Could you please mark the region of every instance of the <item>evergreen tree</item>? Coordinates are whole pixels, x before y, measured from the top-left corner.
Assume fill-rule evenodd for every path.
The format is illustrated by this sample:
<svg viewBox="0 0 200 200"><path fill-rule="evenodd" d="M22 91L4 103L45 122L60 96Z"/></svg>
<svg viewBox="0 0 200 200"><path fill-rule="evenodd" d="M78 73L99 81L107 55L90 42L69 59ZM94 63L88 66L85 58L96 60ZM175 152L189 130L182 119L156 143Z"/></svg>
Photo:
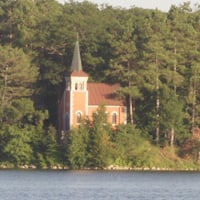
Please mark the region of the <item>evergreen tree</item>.
<svg viewBox="0 0 200 200"><path fill-rule="evenodd" d="M17 126L14 125L10 126L7 125L2 127L0 133L1 141L3 141L3 143L1 145L1 152L3 159L0 161L6 161L15 164L15 166L23 165L26 164L30 164L31 161L33 157L33 152L30 143L30 134L31 134L30 130L26 128L22 129Z"/></svg>
<svg viewBox="0 0 200 200"><path fill-rule="evenodd" d="M137 51L135 38L134 31L133 22L131 16L126 16L126 14L123 20L124 20L119 26L117 32L121 34L119 34L113 35L113 37L111 43L112 49L113 47L114 56L110 63L111 67L110 71L108 73L112 80L117 82L121 84L121 88L119 92L120 94L125 96L127 99L128 104L129 108L128 110L129 112L129 120L132 124L133 123L134 117L134 101L133 99L139 98L141 95L139 89L139 85L141 81L137 71Z"/></svg>
<svg viewBox="0 0 200 200"><path fill-rule="evenodd" d="M150 103L153 97L154 100L154 107L148 115L151 116L152 123L154 126L154 133L151 133L155 139L156 143L159 143L160 137L160 99L159 90L163 82L163 77L165 77L167 73L166 67L168 63L167 62L169 59L169 55L165 48L164 42L165 40L165 36L167 33L166 19L166 15L157 10L155 10L148 13L150 14L149 18L145 21L145 25L147 30L146 37L146 43L143 47L141 51L141 58L140 56L141 61L139 62L140 66L140 75L143 78L142 91L147 93L150 96L146 97L151 99L147 100L146 104L148 105L150 100ZM144 93L143 96L147 96ZM142 106L139 105L140 109ZM139 112L144 112L140 110ZM145 103L144 107L146 107Z"/></svg>
<svg viewBox="0 0 200 200"><path fill-rule="evenodd" d="M32 85L36 80L38 74L38 70L35 66L31 64L31 61L29 57L23 51L23 50L17 48L13 48L10 46L0 46L0 77L2 81L1 80L0 97L1 97L0 101L3 106L8 105L15 99L24 97L28 97L32 95L33 93L33 89Z"/></svg>
<svg viewBox="0 0 200 200"><path fill-rule="evenodd" d="M80 126L78 128L74 129L70 132L69 138L67 143L68 153L68 158L70 165L71 168L76 169L84 168L86 165L86 164L88 157L88 152L87 152L89 136L88 129L89 128L85 122L82 122Z"/></svg>
<svg viewBox="0 0 200 200"><path fill-rule="evenodd" d="M123 166L128 167L138 166L137 167L143 166L144 163L147 159L145 153L145 146L147 147L149 144L146 143L145 139L142 135L141 131L134 126L130 124L126 125L120 125L114 132L113 138L114 154L113 158L114 162L113 163L118 166L123 167Z"/></svg>
<svg viewBox="0 0 200 200"><path fill-rule="evenodd" d="M160 90L161 103L160 116L161 120L160 121L161 132L163 141L165 142L165 140L169 138L169 143L172 147L174 144L175 139L179 139L184 138L186 133L185 129L184 120L183 104L180 99L175 93L174 89L170 89L166 86L163 86Z"/></svg>
<svg viewBox="0 0 200 200"><path fill-rule="evenodd" d="M96 167L100 168L104 167L108 165L110 155L109 152L109 148L111 144L110 139L110 135L111 131L110 126L107 121L107 116L106 111L104 106L100 106L97 111L97 112L93 114L93 119L91 127L89 132L88 151L88 155L87 166L90 167Z"/></svg>

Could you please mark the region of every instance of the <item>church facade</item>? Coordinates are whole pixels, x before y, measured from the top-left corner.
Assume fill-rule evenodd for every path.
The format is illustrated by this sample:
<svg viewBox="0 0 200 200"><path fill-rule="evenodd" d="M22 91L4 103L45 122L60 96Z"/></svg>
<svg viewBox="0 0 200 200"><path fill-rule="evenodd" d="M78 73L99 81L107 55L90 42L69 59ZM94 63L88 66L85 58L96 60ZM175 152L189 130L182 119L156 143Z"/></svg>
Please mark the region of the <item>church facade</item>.
<svg viewBox="0 0 200 200"><path fill-rule="evenodd" d="M58 118L59 128L61 132L65 132L70 130L76 127L81 123L82 119L86 118L92 121L93 112L94 114L100 105L104 105L106 110L107 118L108 121L113 127L119 124L125 124L127 121L127 108L123 100L117 99L115 93L119 89L119 85L115 84L111 85L103 83L88 83L88 74L83 71L82 66L81 58L80 54L79 43L80 42L76 41L73 56L70 73L65 77L65 89L62 96L59 106L59 114Z"/></svg>

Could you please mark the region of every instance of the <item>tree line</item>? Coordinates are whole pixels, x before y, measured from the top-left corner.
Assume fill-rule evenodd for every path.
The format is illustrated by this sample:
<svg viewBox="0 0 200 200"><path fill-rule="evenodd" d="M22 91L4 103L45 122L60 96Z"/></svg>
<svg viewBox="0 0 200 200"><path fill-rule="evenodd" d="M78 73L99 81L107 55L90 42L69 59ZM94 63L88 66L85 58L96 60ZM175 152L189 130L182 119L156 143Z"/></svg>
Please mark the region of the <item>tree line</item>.
<svg viewBox="0 0 200 200"><path fill-rule="evenodd" d="M60 139L57 133L57 113L59 101L63 91L65 75L70 68L73 50L77 31L79 34L79 38L83 67L90 77L90 81L97 82L120 83L121 87L117 94L126 99L128 107L128 118L129 124L125 127L133 137L136 129L140 133L141 137L155 145L162 147L169 145L181 148L181 144L187 139L192 137L192 130L199 128L200 100L199 92L200 78L200 13L199 4L193 9L188 1L179 6L172 5L168 12L162 12L156 9L144 9L135 7L128 9L117 8L107 5L98 5L85 1L81 3L73 1L60 5L56 0L0 0L0 139L0 147L1 163L10 162L18 165L32 163L38 166L50 166L64 159L70 165L76 167L91 166L96 156L89 153L98 136L95 124L87 128L88 140L90 141L87 146L85 161L73 164L76 159L72 158L76 147L71 138L77 137L76 132L83 134L80 130L88 123L84 123L78 130L73 130L66 149L60 143ZM117 140L121 141L113 136L113 130L107 134L111 143ZM117 137L122 137L124 129L119 127ZM127 146L135 149L134 143L128 144L127 138ZM115 159L127 163L125 158ZM134 158L134 154L131 150L130 157Z"/></svg>

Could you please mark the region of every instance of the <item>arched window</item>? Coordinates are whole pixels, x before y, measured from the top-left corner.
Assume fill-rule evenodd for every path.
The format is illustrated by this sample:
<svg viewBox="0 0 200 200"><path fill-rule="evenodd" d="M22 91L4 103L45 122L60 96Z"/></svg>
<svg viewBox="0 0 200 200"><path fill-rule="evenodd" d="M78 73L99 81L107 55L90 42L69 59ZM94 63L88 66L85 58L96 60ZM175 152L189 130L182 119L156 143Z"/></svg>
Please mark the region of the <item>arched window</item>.
<svg viewBox="0 0 200 200"><path fill-rule="evenodd" d="M117 123L117 114L118 113L114 112L112 114L112 124L116 125Z"/></svg>
<svg viewBox="0 0 200 200"><path fill-rule="evenodd" d="M79 84L79 90L83 90L84 88L84 84L85 83L81 82Z"/></svg>
<svg viewBox="0 0 200 200"><path fill-rule="evenodd" d="M82 113L80 111L76 113L77 123L80 124L81 123Z"/></svg>
<svg viewBox="0 0 200 200"><path fill-rule="evenodd" d="M78 90L78 83L75 83L75 90Z"/></svg>

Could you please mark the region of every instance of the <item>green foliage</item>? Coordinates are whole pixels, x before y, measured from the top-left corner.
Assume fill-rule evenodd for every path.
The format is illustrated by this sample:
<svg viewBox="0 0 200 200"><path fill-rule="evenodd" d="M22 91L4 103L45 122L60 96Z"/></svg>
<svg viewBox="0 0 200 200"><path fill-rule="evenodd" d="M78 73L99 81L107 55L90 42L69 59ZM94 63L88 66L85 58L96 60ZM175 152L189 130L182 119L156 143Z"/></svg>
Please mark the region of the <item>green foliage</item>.
<svg viewBox="0 0 200 200"><path fill-rule="evenodd" d="M59 163L58 156L58 145L57 141L56 132L55 128L54 128L50 126L50 127L45 130L40 127L35 127L33 131L32 129L31 144L34 154L33 160L32 162L39 168L49 168L54 166Z"/></svg>
<svg viewBox="0 0 200 200"><path fill-rule="evenodd" d="M86 125L84 122L76 129L72 130L70 134L68 144L67 142L68 150L68 158L70 165L73 169L82 168L86 166L86 164L88 157L87 149L89 136L88 130Z"/></svg>
<svg viewBox="0 0 200 200"><path fill-rule="evenodd" d="M45 151L41 153L43 154L45 158L46 164L48 167L52 167L56 165L58 162L58 147L57 136L57 132L53 126L49 126L43 136L43 147L45 150Z"/></svg>
<svg viewBox="0 0 200 200"><path fill-rule="evenodd" d="M12 104L7 106L4 106L2 112L2 116L1 120L2 124L15 124L22 128L26 127L28 125L32 125L43 126L43 121L48 118L48 112L46 111L41 111L35 110L34 104L33 101L27 98L23 98L19 99L13 100Z"/></svg>
<svg viewBox="0 0 200 200"><path fill-rule="evenodd" d="M13 163L17 166L27 164L29 164L32 159L33 152L30 144L30 134L31 134L30 130L26 129L22 129L18 127L13 125L14 126L4 126L0 133L1 141L1 152L4 158L4 159L8 159L9 161Z"/></svg>
<svg viewBox="0 0 200 200"><path fill-rule="evenodd" d="M111 132L111 128L107 121L107 117L105 112L105 108L102 104L97 111L93 116L93 121L91 122L87 120L82 122L82 124L77 128L72 130L70 133L67 144L68 159L69 161L70 167L75 168L73 169L86 167L93 168L103 168L109 164L111 158L111 154L110 150L112 145L110 138Z"/></svg>
<svg viewBox="0 0 200 200"><path fill-rule="evenodd" d="M98 109L93 115L93 119L92 126L89 131L89 137L88 154L88 158L87 165L90 167L97 167L101 168L107 165L107 163L109 159L110 153L109 154L110 138L110 134L111 128L107 121L107 116L105 108L105 106L101 105Z"/></svg>
<svg viewBox="0 0 200 200"><path fill-rule="evenodd" d="M9 45L5 46L0 46L0 77L2 81L2 83L0 89L0 94L1 98L0 101L3 106L9 105L13 100L18 98L25 97L29 97L33 92L32 84L35 82L38 74L38 71L36 67L31 64L31 61L29 56L24 53L22 49L14 48L13 48Z"/></svg>
<svg viewBox="0 0 200 200"><path fill-rule="evenodd" d="M48 118L48 111L43 112L37 110L36 111L32 100L25 98L18 99L14 100L10 106L5 106L2 112L2 117L0 133L1 143L0 147L1 161L13 163L16 166L33 164L39 167L52 167L58 163L57 156L57 152L58 146L57 141L56 132L55 128L51 127L44 129L44 120Z"/></svg>
<svg viewBox="0 0 200 200"><path fill-rule="evenodd" d="M163 135L166 134L168 134L170 128L173 127L177 130L175 130L177 133L177 137L181 138L181 134L185 133L184 132L185 127L186 128L184 124L184 120L183 103L179 98L174 92L174 91L169 89L169 88L164 87L160 92L161 100L161 105L160 114L161 122L160 126L162 127Z"/></svg>
<svg viewBox="0 0 200 200"><path fill-rule="evenodd" d="M57 104L62 93L64 77L71 63L72 51L77 32L79 32L81 55L85 70L90 76L91 80L99 81L116 82L121 84L120 95L126 98L129 108L130 121L134 122L134 126L126 125L113 130L106 122L105 110L101 108L95 113L93 122L84 122L79 129L72 131L66 153L67 160L72 168L93 167L103 167L113 163L125 166L140 166L144 165L153 166L151 158L155 153L157 166L162 156L149 142L155 137L158 128L163 148L168 145L173 129L175 138L175 143L178 147L185 137L189 137L191 128L198 127L200 123L199 69L200 63L200 26L199 9L192 11L190 4L185 3L179 7L172 6L168 13L164 13L158 10L153 10L134 8L125 10L113 8L109 6L102 6L100 10L96 4L88 2L81 3L72 1L63 5L54 0L40 0L34 1L30 0L0 1L0 118L0 133L1 141L0 146L1 160L13 162L17 165L26 164L35 164L40 167L50 167L58 162L58 147L55 127L57 123ZM145 133L147 139L142 137ZM16 154L13 152L16 146Z"/></svg>
<svg viewBox="0 0 200 200"><path fill-rule="evenodd" d="M127 125L123 125L118 127L116 131L114 131L114 134L113 139L115 152L114 154L115 158L114 163L116 164L120 164L119 161L122 162L123 160L123 165L131 167L132 166L142 166L137 162L140 162L139 158L140 159L144 159L144 155L141 155L148 149L144 148L146 142L145 141L142 137L141 131L130 124Z"/></svg>

